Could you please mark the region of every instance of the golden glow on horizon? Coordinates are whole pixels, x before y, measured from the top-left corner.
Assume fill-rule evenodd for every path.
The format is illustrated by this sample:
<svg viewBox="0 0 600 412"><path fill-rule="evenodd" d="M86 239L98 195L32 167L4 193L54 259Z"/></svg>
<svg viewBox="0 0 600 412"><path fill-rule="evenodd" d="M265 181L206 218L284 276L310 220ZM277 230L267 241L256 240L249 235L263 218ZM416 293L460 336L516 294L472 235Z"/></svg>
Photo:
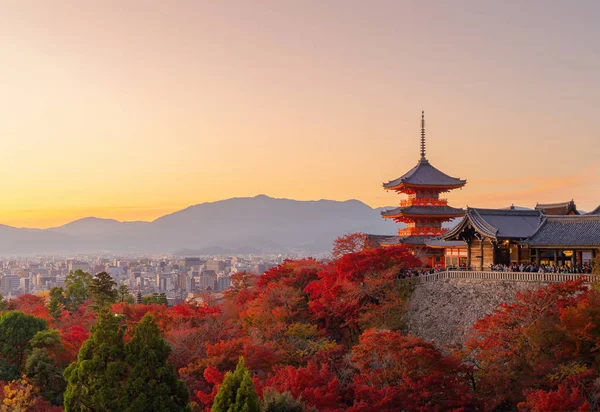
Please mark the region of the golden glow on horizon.
<svg viewBox="0 0 600 412"><path fill-rule="evenodd" d="M401 197L383 190L381 183L398 177L414 166L419 158L420 112L424 108L427 125L427 157L440 171L468 180L465 188L448 193L450 205L497 207L574 199L581 210L592 209L600 202L600 117L595 113L600 94L598 86L600 29L594 22L600 10L570 5L497 5L474 2L468 8L440 4L434 9L418 4L399 2L364 3L326 2L231 3L182 1L175 6L161 1L45 2L23 1L5 4L0 19L0 151L0 224L31 227L52 227L89 215L120 220L149 220L196 203L261 194L303 200L357 198L372 206L397 205ZM563 16L577 15L576 24Z"/></svg>

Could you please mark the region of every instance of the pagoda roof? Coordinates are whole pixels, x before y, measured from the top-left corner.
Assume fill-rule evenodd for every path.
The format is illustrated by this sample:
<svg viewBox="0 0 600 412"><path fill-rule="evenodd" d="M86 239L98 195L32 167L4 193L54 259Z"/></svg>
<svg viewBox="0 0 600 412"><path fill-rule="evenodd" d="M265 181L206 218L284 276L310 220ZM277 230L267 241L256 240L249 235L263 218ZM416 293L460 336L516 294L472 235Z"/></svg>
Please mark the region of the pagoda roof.
<svg viewBox="0 0 600 412"><path fill-rule="evenodd" d="M600 247L600 215L571 215L569 216L545 216L538 229L527 239L523 243L531 247L555 247L559 246L568 247L583 247L596 248Z"/></svg>
<svg viewBox="0 0 600 412"><path fill-rule="evenodd" d="M390 218L395 216L404 215L421 215L425 216L429 215L433 216L437 215L442 216L461 216L465 214L464 209L456 208L446 205L442 206L412 206L400 207L380 212L382 216Z"/></svg>
<svg viewBox="0 0 600 412"><path fill-rule="evenodd" d="M390 246L403 244L415 246L424 246L427 240L434 238L431 236L394 236L384 240L381 244L386 246Z"/></svg>
<svg viewBox="0 0 600 412"><path fill-rule="evenodd" d="M598 207L590 212L586 213L586 215L600 215L600 204Z"/></svg>
<svg viewBox="0 0 600 412"><path fill-rule="evenodd" d="M571 201L555 203L541 204L540 203L536 204L535 210L543 211L547 215L567 215L572 214L579 215L575 202L572 199Z"/></svg>
<svg viewBox="0 0 600 412"><path fill-rule="evenodd" d="M544 215L541 211L514 210L508 209L492 209L470 208L468 207L464 217L456 226L448 231L442 238L448 240L459 239L460 234L467 229L472 228L481 235L496 240L501 239L525 239L532 235L538 228Z"/></svg>
<svg viewBox="0 0 600 412"><path fill-rule="evenodd" d="M403 244L415 246L425 246L435 248L465 247L466 243L463 241L449 241L437 236L387 236L387 237L379 239L381 245L391 246Z"/></svg>
<svg viewBox="0 0 600 412"><path fill-rule="evenodd" d="M424 158L422 158L415 167L405 174L397 179L388 182L383 184L384 189L395 189L404 186L441 187L439 188L450 187L456 188L464 186L467 181L452 177L442 172L430 164L428 160Z"/></svg>

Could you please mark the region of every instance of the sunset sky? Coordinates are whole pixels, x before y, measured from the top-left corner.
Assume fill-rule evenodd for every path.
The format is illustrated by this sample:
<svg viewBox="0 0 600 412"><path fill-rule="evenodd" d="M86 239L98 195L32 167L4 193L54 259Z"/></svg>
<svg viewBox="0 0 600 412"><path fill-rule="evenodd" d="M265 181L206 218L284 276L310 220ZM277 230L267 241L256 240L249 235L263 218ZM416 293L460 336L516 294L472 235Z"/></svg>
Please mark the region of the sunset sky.
<svg viewBox="0 0 600 412"><path fill-rule="evenodd" d="M395 205L400 198L381 189L381 183L400 176L415 165L419 156L420 112L426 110L428 159L439 169L469 181L463 190L448 195L453 206L503 207L514 204L532 207L537 202L575 200L581 210L593 209L600 201L600 1L555 2L545 1L182 1L118 0L88 1L0 0L0 224L46 228L87 216L146 221L196 203L259 194L297 199L359 199L372 206Z"/></svg>

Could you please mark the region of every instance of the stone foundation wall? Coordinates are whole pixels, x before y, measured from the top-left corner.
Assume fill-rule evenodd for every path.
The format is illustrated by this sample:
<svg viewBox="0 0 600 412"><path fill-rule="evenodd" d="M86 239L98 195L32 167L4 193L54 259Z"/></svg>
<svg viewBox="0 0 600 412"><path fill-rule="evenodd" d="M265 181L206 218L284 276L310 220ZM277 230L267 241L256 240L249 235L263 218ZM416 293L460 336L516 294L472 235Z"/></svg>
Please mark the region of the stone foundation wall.
<svg viewBox="0 0 600 412"><path fill-rule="evenodd" d="M415 286L408 300L405 318L408 332L428 341L432 341L439 347L462 345L466 336L471 329L476 320L492 312L499 304L513 302L518 291L524 291L548 286L544 283L491 280L459 279L447 279L422 284Z"/></svg>

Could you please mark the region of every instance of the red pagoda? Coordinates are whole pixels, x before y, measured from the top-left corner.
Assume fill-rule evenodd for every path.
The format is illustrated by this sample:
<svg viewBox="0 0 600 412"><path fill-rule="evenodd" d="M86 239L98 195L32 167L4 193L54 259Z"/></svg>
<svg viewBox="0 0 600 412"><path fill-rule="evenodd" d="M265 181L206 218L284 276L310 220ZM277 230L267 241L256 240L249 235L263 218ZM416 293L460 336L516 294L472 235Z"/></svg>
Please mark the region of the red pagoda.
<svg viewBox="0 0 600 412"><path fill-rule="evenodd" d="M440 237L448 230L442 227L442 223L464 215L464 210L449 206L447 199L440 198L440 194L454 189L461 188L465 185L467 181L449 176L432 166L426 157L424 112L422 112L421 129L421 157L416 166L404 175L383 185L385 190L391 190L408 195L407 199L401 200L400 207L385 211L381 213L384 218L393 219L397 222L405 223L406 227L398 231L398 236L380 239L379 243L383 246L398 244L404 244L415 251L427 266L444 266L444 249L462 246L451 244Z"/></svg>

